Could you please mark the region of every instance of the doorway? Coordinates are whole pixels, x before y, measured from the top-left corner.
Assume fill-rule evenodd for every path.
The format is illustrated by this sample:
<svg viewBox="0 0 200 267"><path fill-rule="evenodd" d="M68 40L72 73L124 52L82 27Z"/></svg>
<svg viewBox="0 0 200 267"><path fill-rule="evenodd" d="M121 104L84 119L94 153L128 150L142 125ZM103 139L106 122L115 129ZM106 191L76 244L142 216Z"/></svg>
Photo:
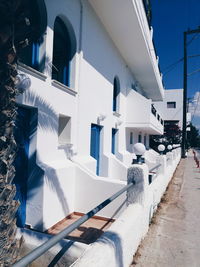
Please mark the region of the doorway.
<svg viewBox="0 0 200 267"><path fill-rule="evenodd" d="M23 106L18 106L17 115L15 122L14 134L15 140L17 144L17 154L14 163L15 168L16 172L13 182L16 187L16 194L15 199L20 201L20 205L16 214L17 218L17 226L21 227L25 227L26 215L26 211L27 189L28 172L29 158L29 147L30 143L31 125L31 121L32 117L35 112L35 109L27 108Z"/></svg>

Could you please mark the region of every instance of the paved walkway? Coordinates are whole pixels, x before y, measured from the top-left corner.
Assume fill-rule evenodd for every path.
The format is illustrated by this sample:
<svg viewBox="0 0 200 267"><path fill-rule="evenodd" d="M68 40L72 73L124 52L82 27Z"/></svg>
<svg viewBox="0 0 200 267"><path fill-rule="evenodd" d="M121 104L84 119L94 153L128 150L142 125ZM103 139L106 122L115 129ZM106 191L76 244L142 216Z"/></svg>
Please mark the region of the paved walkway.
<svg viewBox="0 0 200 267"><path fill-rule="evenodd" d="M144 267L200 267L200 169L197 168L191 151L190 151L187 158L181 160L170 184L168 190L163 199L157 213L154 217L149 231L146 237L143 241L135 257L131 266Z"/></svg>

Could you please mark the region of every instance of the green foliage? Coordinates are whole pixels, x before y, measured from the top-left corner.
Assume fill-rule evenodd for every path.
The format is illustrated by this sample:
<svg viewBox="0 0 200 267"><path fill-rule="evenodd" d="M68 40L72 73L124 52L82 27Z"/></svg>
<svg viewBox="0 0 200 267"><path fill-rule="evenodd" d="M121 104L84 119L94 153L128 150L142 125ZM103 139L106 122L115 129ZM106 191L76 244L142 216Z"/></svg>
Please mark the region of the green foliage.
<svg viewBox="0 0 200 267"><path fill-rule="evenodd" d="M182 130L181 132L180 128L177 123L173 122L165 122L164 129L164 134L162 135L152 135L150 138L150 147L156 151L158 151L157 148L159 144L162 144L166 146L170 144L181 144Z"/></svg>
<svg viewBox="0 0 200 267"><path fill-rule="evenodd" d="M200 147L200 138L199 131L191 122L190 126L190 130L191 131L187 132L187 143L188 147Z"/></svg>
<svg viewBox="0 0 200 267"><path fill-rule="evenodd" d="M168 143L173 144L180 144L181 142L182 131L181 131L179 126L178 125L174 123L175 124L168 123L170 124L165 124L164 131L164 135L167 140Z"/></svg>

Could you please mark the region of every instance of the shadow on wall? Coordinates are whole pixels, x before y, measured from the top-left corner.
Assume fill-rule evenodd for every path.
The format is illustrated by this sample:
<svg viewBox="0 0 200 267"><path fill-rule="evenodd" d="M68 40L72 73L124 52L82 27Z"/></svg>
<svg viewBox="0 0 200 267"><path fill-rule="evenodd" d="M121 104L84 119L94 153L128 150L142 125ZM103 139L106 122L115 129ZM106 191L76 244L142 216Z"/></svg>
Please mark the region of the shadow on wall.
<svg viewBox="0 0 200 267"><path fill-rule="evenodd" d="M67 201L64 194L61 186L60 185L56 172L56 170L50 166L49 166L45 164L44 171L45 171L45 175L47 179L46 183L48 184L49 188L51 188L52 191L55 192L59 200L62 207L63 211L66 215L69 213L69 209Z"/></svg>
<svg viewBox="0 0 200 267"><path fill-rule="evenodd" d="M58 126L58 121L57 116L52 106L45 100L40 96L39 96L35 93L33 91L29 91L25 96L25 102L32 106L37 107L40 114L40 120L38 121L38 125L41 129L50 131L55 132L57 132Z"/></svg>
<svg viewBox="0 0 200 267"><path fill-rule="evenodd" d="M31 220L36 221L33 224L34 228L39 230L43 230L45 226L43 224L43 211L44 205L43 201L44 197L44 187L46 183L52 192L53 191L57 196L59 200L62 207L64 213L68 215L69 208L61 186L58 179L56 171L51 166L40 164L38 160L37 147L37 127L47 131L57 132L58 125L58 121L57 116L53 108L47 101L43 99L34 92L31 91L26 94L25 99L25 103L37 108L40 114L40 119L38 122L38 112L34 112L30 122L30 128L29 135L31 151L28 161L28 167L27 192L27 203L29 207L27 211L28 223L32 224Z"/></svg>
<svg viewBox="0 0 200 267"><path fill-rule="evenodd" d="M123 254L121 238L115 233L111 231L108 231L96 242L101 243L104 245L109 245L109 247L113 248L115 255L115 257L116 267L124 267L123 260Z"/></svg>
<svg viewBox="0 0 200 267"><path fill-rule="evenodd" d="M64 255L68 250L70 247L74 245L74 242L73 241L70 241L66 244L64 244L63 243L62 248L59 252L52 260L49 264L48 267L53 267L58 265L56 264L60 264L58 263L62 264L62 261L61 263L58 261L61 261L63 256L64 256ZM70 265L74 262L70 262L70 259L69 261L69 265L66 263L66 259L64 259L64 266L68 266Z"/></svg>
<svg viewBox="0 0 200 267"><path fill-rule="evenodd" d="M31 218L35 216L36 221L34 223L34 228L39 229L43 229L43 220L42 216L43 202L43 196L44 176L44 171L37 165L36 160L36 150L29 159L29 174L27 184L27 204L29 205L29 209L27 211L28 221L32 226ZM37 206L33 205L32 206L33 200L35 197L37 200ZM33 210L35 214L32 214Z"/></svg>

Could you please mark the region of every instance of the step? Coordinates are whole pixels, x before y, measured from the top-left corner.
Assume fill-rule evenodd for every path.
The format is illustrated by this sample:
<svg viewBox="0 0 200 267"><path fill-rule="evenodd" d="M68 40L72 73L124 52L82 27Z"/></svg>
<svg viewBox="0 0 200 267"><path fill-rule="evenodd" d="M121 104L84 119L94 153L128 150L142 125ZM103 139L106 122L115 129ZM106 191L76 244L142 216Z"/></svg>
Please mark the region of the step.
<svg viewBox="0 0 200 267"><path fill-rule="evenodd" d="M90 244L94 242L103 234L105 230L107 230L110 226L115 220L113 219L102 217L96 216L94 216L88 220L81 225L67 236L65 237L68 239L84 243L86 244ZM84 215L83 213L75 212L72 213L65 218L57 223L47 230L48 235L49 234L56 234L60 232L62 230L76 221Z"/></svg>

